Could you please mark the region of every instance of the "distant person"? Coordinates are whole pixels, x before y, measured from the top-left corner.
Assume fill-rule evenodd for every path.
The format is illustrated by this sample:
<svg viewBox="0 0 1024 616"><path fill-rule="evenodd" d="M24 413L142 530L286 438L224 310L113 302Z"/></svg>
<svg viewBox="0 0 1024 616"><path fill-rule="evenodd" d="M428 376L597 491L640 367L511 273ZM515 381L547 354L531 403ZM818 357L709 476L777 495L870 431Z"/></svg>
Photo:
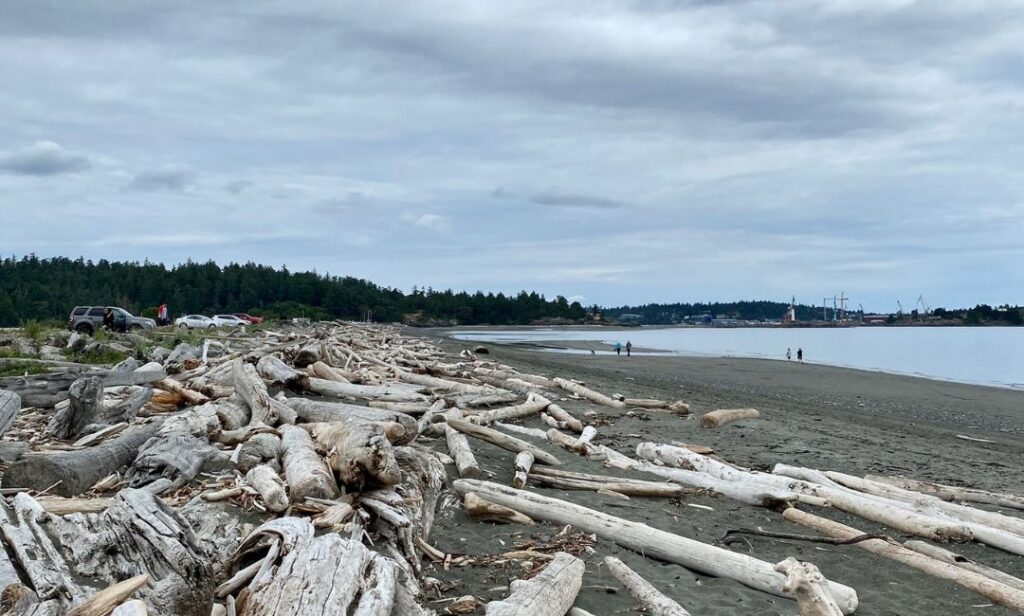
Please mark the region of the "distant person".
<svg viewBox="0 0 1024 616"><path fill-rule="evenodd" d="M614 349L617 355L621 355L622 346L621 343L617 341L614 346Z"/></svg>
<svg viewBox="0 0 1024 616"><path fill-rule="evenodd" d="M114 331L114 315L112 309L108 307L104 309L102 327L110 331Z"/></svg>
<svg viewBox="0 0 1024 616"><path fill-rule="evenodd" d="M169 323L168 310L167 304L163 302L158 309L158 313L157 318L159 325L166 325Z"/></svg>
<svg viewBox="0 0 1024 616"><path fill-rule="evenodd" d="M803 363L803 352L802 348L798 348L797 355L797 359L799 363Z"/></svg>
<svg viewBox="0 0 1024 616"><path fill-rule="evenodd" d="M631 356L631 350L633 346L631 342L631 341L628 340L625 346L627 354L627 358Z"/></svg>
<svg viewBox="0 0 1024 616"><path fill-rule="evenodd" d="M787 348L786 353L786 357L787 361L791 361L792 359L792 357L791 348Z"/></svg>

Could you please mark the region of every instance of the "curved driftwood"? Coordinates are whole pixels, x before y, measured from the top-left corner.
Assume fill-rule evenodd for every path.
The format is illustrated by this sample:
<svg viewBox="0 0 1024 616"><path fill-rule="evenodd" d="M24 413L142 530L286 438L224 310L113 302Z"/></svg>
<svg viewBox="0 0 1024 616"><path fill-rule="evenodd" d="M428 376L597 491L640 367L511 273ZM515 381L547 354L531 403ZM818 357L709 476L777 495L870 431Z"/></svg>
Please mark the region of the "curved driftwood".
<svg viewBox="0 0 1024 616"><path fill-rule="evenodd" d="M622 546L665 561L672 562L702 573L733 579L745 585L775 595L793 598L792 593L784 591L785 577L774 570L773 564L751 557L653 528L641 523L634 522L612 516L568 502L484 481L459 479L452 485L459 494L473 492L491 501L517 510L532 518L562 524L569 524L580 530L597 534ZM854 589L829 581L829 590L847 615L857 608L857 597Z"/></svg>

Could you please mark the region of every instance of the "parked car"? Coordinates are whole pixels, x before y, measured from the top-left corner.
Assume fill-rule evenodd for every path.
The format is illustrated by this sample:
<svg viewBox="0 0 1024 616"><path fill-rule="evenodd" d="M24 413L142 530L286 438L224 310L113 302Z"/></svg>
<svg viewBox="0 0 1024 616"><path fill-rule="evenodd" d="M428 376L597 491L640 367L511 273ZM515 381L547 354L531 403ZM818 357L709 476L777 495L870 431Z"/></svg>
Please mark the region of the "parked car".
<svg viewBox="0 0 1024 616"><path fill-rule="evenodd" d="M75 306L69 316L68 329L81 333L92 334L103 327L104 313L108 307L113 312L114 322L113 329L117 331L139 330L144 329L148 330L157 328L155 320L148 318L134 316L126 310L120 307L94 306Z"/></svg>
<svg viewBox="0 0 1024 616"><path fill-rule="evenodd" d="M259 324L263 322L265 318L246 314L248 313L234 313L234 316L253 324Z"/></svg>
<svg viewBox="0 0 1024 616"><path fill-rule="evenodd" d="M240 327L241 326L249 325L249 322L242 319L234 315L228 314L221 314L212 316L212 320L216 326Z"/></svg>
<svg viewBox="0 0 1024 616"><path fill-rule="evenodd" d="M216 325L212 319L203 315L192 314L177 318L174 322L175 326L186 329L207 329L215 327Z"/></svg>

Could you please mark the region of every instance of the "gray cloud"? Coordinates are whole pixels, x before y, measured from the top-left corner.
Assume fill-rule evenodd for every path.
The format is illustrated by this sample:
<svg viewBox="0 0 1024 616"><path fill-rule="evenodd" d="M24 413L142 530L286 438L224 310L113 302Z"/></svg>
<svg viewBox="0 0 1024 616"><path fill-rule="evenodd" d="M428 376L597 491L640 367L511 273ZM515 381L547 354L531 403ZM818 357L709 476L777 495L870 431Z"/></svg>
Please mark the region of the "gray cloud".
<svg viewBox="0 0 1024 616"><path fill-rule="evenodd" d="M1024 302L1024 272L1012 266L1024 258L1024 159L1020 101L1024 99L1024 16L1018 0L729 2L603 0L585 5L528 1L423 0L412 4L260 1L219 3L98 0L69 7L58 0L8 0L0 26L0 118L0 190L21 209L4 211L0 245L10 252L62 253L81 250L83 232L115 241L89 246L90 257L249 260L358 275L406 288L414 284L514 291L527 287L603 303L747 297L825 296L843 290L868 306L924 294L934 304ZM176 229L171 242L121 242L117 238L153 235L150 221L131 216L75 217L76 224L58 222L66 211L131 213L140 209L175 212L197 228ZM288 229L290 236L254 243L219 241L225 212L258 231ZM52 144L28 157L26 145L43 134L89 156ZM20 181L23 173L51 174L47 182Z"/></svg>
<svg viewBox="0 0 1024 616"><path fill-rule="evenodd" d="M627 206L624 202L617 200L588 195L578 194L556 193L549 192L531 197L531 201L537 204L564 207L597 208L595 209L618 209Z"/></svg>
<svg viewBox="0 0 1024 616"><path fill-rule="evenodd" d="M91 164L90 159L83 154L71 152L54 142L50 141L37 141L33 144L5 155L0 155L0 170L19 175L46 176L77 172L89 168Z"/></svg>
<svg viewBox="0 0 1024 616"><path fill-rule="evenodd" d="M183 191L190 187L195 178L195 174L189 170L178 167L170 166L157 169L143 171L137 174L126 187L128 190L141 191Z"/></svg>

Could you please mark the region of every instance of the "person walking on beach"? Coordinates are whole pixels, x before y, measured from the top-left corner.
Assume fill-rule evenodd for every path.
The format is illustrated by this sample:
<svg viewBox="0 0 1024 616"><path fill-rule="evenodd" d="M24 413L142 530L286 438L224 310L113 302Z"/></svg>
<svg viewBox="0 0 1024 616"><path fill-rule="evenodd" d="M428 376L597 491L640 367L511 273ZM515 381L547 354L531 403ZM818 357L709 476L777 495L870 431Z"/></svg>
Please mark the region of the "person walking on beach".
<svg viewBox="0 0 1024 616"><path fill-rule="evenodd" d="M791 361L792 357L791 348L787 348L786 355L787 362L790 361Z"/></svg>
<svg viewBox="0 0 1024 616"><path fill-rule="evenodd" d="M617 341L614 346L614 349L617 355L621 355L621 351L622 347L621 343Z"/></svg>
<svg viewBox="0 0 1024 616"><path fill-rule="evenodd" d="M625 346L627 354L627 358L631 356L631 350L633 346L631 342L632 341L627 340L627 342Z"/></svg>
<svg viewBox="0 0 1024 616"><path fill-rule="evenodd" d="M797 359L799 363L803 363L803 352L802 347L798 348L797 355Z"/></svg>

